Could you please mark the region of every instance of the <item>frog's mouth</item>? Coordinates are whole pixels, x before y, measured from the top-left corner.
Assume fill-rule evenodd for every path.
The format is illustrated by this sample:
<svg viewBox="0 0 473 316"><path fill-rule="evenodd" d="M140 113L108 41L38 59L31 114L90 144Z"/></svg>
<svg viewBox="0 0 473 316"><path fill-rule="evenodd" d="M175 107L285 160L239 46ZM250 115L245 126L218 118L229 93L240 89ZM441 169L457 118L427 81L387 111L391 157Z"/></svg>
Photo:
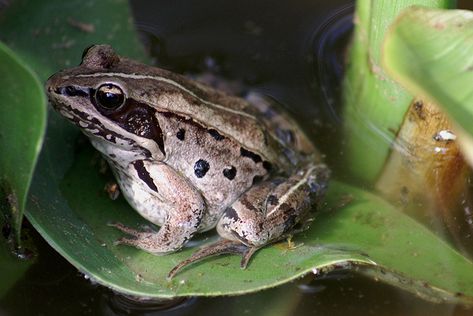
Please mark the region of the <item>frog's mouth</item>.
<svg viewBox="0 0 473 316"><path fill-rule="evenodd" d="M106 128L104 124L98 119L92 116L88 113L77 109L72 107L68 103L60 102L56 101L52 103L54 109L59 112L59 113L81 129L85 133L90 136L94 136L99 137L107 141L112 143L116 143L116 139L118 138L132 142L132 139L127 139L113 130Z"/></svg>

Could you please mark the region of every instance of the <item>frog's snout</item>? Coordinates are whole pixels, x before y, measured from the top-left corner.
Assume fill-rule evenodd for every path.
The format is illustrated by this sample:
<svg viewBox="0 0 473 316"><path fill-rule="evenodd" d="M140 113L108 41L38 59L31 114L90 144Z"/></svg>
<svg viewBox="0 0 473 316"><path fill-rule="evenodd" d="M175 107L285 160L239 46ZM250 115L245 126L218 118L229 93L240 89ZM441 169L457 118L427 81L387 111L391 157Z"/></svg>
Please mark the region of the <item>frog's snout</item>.
<svg viewBox="0 0 473 316"><path fill-rule="evenodd" d="M46 91L49 98L50 100L51 98L51 97L54 93L58 94L58 87L60 86L60 82L61 82L59 73L55 73L48 78L45 85Z"/></svg>

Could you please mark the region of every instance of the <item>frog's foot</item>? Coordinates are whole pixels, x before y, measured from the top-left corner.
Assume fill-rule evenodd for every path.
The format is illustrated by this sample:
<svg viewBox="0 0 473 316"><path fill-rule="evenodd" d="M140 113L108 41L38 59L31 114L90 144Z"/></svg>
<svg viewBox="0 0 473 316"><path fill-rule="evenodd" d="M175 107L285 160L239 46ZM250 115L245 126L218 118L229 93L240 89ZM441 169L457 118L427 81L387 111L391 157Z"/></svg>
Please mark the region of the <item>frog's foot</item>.
<svg viewBox="0 0 473 316"><path fill-rule="evenodd" d="M172 240L164 242L159 232L154 229L147 227L141 231L131 228L120 223L109 223L108 226L114 227L128 235L131 235L128 237L122 237L118 239L114 242L114 245L126 245L135 247L156 255L163 255L168 253L173 252L181 248L182 244L177 243L173 243Z"/></svg>
<svg viewBox="0 0 473 316"><path fill-rule="evenodd" d="M116 223L109 223L108 226L113 227L127 234L132 236L132 238L124 237L120 238L113 243L116 245L122 244L134 246L140 248L140 242L151 238L153 234L156 234L157 232L149 227L148 227L143 231L139 231L124 225L124 224L118 222Z"/></svg>
<svg viewBox="0 0 473 316"><path fill-rule="evenodd" d="M150 233L155 232L154 230L147 226L145 231L139 231L129 227L119 222L115 222L113 223L108 223L107 226L113 227L129 235L130 235L134 236L138 238L141 234L146 233Z"/></svg>
<svg viewBox="0 0 473 316"><path fill-rule="evenodd" d="M240 263L241 268L245 269L250 259L253 255L260 247L250 247L241 243L241 242L223 239L218 241L195 252L192 256L176 265L168 274L167 278L170 280L180 271L185 267L195 262L209 257L218 255L223 254L235 254L243 256Z"/></svg>

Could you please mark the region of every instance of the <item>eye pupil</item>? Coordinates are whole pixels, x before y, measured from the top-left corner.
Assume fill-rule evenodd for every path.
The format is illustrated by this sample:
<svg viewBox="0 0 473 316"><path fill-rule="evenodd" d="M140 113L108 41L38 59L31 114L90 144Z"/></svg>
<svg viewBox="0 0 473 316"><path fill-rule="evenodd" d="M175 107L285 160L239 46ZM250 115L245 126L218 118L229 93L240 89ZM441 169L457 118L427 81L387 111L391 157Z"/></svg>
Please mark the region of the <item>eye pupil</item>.
<svg viewBox="0 0 473 316"><path fill-rule="evenodd" d="M96 103L103 108L108 109L115 109L119 107L123 104L125 100L125 96L121 88L116 85L110 84L104 84L98 88L95 95Z"/></svg>

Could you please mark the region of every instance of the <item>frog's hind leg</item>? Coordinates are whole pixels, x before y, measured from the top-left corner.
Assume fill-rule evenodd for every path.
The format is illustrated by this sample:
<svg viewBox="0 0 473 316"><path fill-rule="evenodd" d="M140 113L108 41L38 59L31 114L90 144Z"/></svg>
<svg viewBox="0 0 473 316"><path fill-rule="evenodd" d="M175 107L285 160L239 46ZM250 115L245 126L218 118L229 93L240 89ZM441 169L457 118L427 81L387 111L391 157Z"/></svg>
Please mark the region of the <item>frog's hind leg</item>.
<svg viewBox="0 0 473 316"><path fill-rule="evenodd" d="M293 231L294 227L308 217L309 211L320 201L326 190L329 172L325 165L319 164L311 164L298 170L286 179L278 178L266 181L252 188L244 194L226 210L216 226L220 236L226 239L238 241L250 247L261 247L276 240Z"/></svg>
<svg viewBox="0 0 473 316"><path fill-rule="evenodd" d="M176 265L168 274L168 279L172 278L183 268L195 262L209 257L218 255L223 254L235 254L243 256L240 264L242 268L246 268L247 263L251 257L259 248L249 247L239 242L225 239L222 239L218 241L195 252L192 256Z"/></svg>
<svg viewBox="0 0 473 316"><path fill-rule="evenodd" d="M171 270L169 277L173 277L182 268L196 261L219 254L229 253L242 255L241 267L245 268L252 255L259 249L268 244L279 240L293 231L295 225L302 222L306 218L310 208L316 204L324 194L329 175L328 169L323 164L315 165L311 164L296 172L287 179L280 178L269 180L251 188L229 207L225 211L217 225L217 231L224 239L203 248Z"/></svg>

